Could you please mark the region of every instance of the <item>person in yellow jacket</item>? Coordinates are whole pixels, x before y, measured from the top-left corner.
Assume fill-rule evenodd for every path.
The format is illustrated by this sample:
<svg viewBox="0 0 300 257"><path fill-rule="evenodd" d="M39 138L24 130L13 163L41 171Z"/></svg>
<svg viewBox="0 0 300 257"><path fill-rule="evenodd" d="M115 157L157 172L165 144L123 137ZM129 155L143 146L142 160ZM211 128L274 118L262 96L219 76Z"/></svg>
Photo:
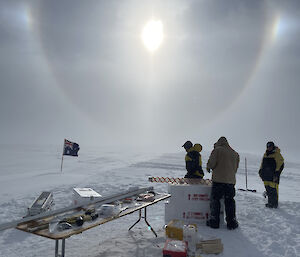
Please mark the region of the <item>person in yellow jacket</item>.
<svg viewBox="0 0 300 257"><path fill-rule="evenodd" d="M195 144L194 147L191 141L186 141L184 145L181 147L184 147L187 153L185 157L186 168L187 172L185 176L183 177L188 178L203 178L204 175L202 167L202 160L200 152L202 151L202 146L199 144Z"/></svg>
<svg viewBox="0 0 300 257"><path fill-rule="evenodd" d="M282 171L284 167L284 159L281 154L279 148L271 141L266 144L266 151L263 156L259 172L259 175L264 183L268 198L268 202L265 207L272 208L278 208L278 189L280 177Z"/></svg>

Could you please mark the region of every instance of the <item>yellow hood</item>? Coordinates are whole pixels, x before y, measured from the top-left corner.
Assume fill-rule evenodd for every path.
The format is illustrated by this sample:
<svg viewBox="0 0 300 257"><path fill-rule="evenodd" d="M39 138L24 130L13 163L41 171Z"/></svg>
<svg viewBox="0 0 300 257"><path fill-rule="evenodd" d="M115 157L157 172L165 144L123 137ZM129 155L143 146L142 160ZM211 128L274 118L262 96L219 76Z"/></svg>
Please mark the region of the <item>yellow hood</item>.
<svg viewBox="0 0 300 257"><path fill-rule="evenodd" d="M193 148L194 148L195 151L200 152L202 151L202 145L197 143L198 144L195 144Z"/></svg>

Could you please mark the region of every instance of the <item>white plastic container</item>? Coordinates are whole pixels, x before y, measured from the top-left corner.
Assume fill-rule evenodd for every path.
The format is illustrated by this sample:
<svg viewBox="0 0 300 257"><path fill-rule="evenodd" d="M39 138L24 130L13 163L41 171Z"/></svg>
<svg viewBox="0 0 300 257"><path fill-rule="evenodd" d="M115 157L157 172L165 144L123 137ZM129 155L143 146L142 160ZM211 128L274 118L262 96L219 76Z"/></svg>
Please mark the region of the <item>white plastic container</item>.
<svg viewBox="0 0 300 257"><path fill-rule="evenodd" d="M117 205L108 204L105 204L101 205L101 206L97 212L98 212L98 214L108 217L110 216L114 216L120 213L120 207Z"/></svg>
<svg viewBox="0 0 300 257"><path fill-rule="evenodd" d="M73 201L74 205L81 204L88 204L92 201L98 199L102 197L101 195L92 189L90 188L73 188Z"/></svg>
<svg viewBox="0 0 300 257"><path fill-rule="evenodd" d="M184 225L183 228L183 240L187 242L188 248L188 256L191 257L195 256L196 252L197 234L197 226L195 225L191 225L192 224L188 225Z"/></svg>
<svg viewBox="0 0 300 257"><path fill-rule="evenodd" d="M176 206L177 205L172 204L169 202L165 202L165 224L168 224L171 220L176 219L182 220L182 216L180 212Z"/></svg>

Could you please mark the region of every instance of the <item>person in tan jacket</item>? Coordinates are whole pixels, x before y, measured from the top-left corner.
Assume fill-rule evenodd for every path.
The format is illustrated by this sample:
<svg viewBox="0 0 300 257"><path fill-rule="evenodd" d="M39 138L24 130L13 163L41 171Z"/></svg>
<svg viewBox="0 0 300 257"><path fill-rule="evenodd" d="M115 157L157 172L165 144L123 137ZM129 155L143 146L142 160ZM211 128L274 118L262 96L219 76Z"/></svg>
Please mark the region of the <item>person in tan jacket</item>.
<svg viewBox="0 0 300 257"><path fill-rule="evenodd" d="M221 136L218 141L214 145L214 149L211 154L207 163L207 170L209 173L212 169L212 187L210 199L210 208L211 214L210 218L207 222L207 226L209 226L212 228L219 228L220 204L220 199L224 197L227 228L231 230L238 227L238 223L236 219L236 210L234 197L235 193L236 174L239 164L239 154L230 147L226 138Z"/></svg>

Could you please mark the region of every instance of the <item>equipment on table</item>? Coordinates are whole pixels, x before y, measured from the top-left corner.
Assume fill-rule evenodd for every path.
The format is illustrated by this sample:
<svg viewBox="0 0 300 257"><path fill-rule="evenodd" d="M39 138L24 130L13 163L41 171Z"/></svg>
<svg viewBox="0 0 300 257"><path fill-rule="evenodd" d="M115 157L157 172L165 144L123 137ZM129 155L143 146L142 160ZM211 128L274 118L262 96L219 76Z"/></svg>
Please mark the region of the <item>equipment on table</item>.
<svg viewBox="0 0 300 257"><path fill-rule="evenodd" d="M106 217L110 216L114 216L119 214L120 212L120 207L119 205L107 204L103 204L99 209L98 213L99 215L108 216Z"/></svg>
<svg viewBox="0 0 300 257"><path fill-rule="evenodd" d="M88 204L92 201L96 200L97 199L101 199L102 197L102 196L91 188L73 188L73 201L75 205L80 204Z"/></svg>
<svg viewBox="0 0 300 257"><path fill-rule="evenodd" d="M0 225L0 230L12 227L17 223L17 229L51 239L55 239L55 256L65 256L65 243L66 239L74 235L80 234L87 230L136 212L139 211L139 219L128 229L130 230L143 219L147 225L148 230L151 230L157 238L157 234L147 220L147 207L151 206L170 197L170 194L160 193L156 193L154 201L148 202L131 203L126 206L123 205L123 199L131 197L136 198L137 195L153 190L153 188L141 188L134 190L130 189L120 194L104 197L99 201L96 201L86 206L72 206L72 208L65 208L54 211L47 212L47 215L39 215L24 219ZM100 216L94 220L92 220L92 215L96 214L100 206L106 204L110 204L114 203L121 206L119 215L106 217ZM80 225L76 222L72 224L70 222L75 221L79 214L83 219L84 223ZM58 254L60 242L61 244L61 255ZM89 219L85 218L89 215ZM141 214L143 210L144 215Z"/></svg>
<svg viewBox="0 0 300 257"><path fill-rule="evenodd" d="M154 201L155 197L155 194L152 190L151 192L143 193L144 194L139 194L139 195L136 200L138 201L142 201L149 202Z"/></svg>
<svg viewBox="0 0 300 257"><path fill-rule="evenodd" d="M94 205L100 206L100 205L113 202L116 201L130 197L138 195L145 192L153 190L153 187L142 188L136 187L132 187L127 190L126 191L117 193L117 194L105 197L101 197L100 199L95 199L91 201L87 204L78 204L63 208L55 210L52 210L32 216L27 216L27 217L9 222L8 223L0 224L0 231L18 226L19 224L26 223L32 221L44 219L49 217L53 217L60 214L64 214L69 212L76 211L76 210L84 207L88 207Z"/></svg>
<svg viewBox="0 0 300 257"><path fill-rule="evenodd" d="M28 207L28 211L26 217L28 216L32 216L37 215L44 212L48 211L54 203L53 202L53 196L52 192L45 192L45 191L41 193L39 197L36 198L32 204Z"/></svg>

